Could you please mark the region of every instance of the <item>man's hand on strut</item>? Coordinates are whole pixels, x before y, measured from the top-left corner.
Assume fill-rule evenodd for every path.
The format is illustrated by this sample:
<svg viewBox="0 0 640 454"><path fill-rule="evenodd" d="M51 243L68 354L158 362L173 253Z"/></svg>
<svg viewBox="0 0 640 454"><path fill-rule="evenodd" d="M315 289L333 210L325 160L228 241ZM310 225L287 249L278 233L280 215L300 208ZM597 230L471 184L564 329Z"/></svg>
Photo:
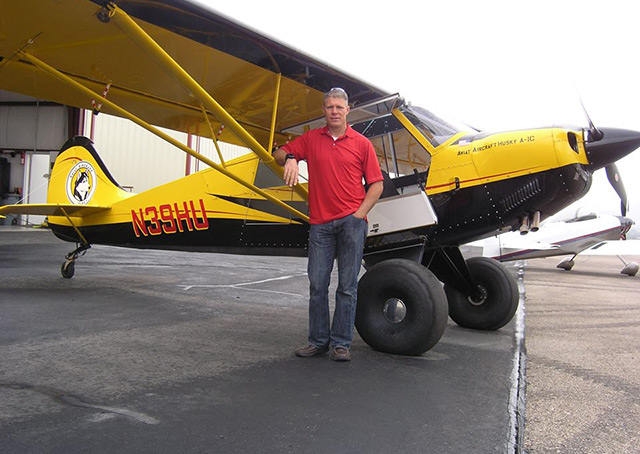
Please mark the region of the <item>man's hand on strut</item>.
<svg viewBox="0 0 640 454"><path fill-rule="evenodd" d="M299 169L296 159L287 159L284 165L284 180L286 184L290 187L292 187L298 184Z"/></svg>

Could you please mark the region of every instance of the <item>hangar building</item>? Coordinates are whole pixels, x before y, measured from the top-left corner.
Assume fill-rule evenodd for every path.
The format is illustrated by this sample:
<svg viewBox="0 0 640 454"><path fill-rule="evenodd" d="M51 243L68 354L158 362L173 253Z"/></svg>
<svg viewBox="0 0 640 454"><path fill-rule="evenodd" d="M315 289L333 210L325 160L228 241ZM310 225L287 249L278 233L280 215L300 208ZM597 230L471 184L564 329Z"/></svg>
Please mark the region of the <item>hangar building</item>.
<svg viewBox="0 0 640 454"><path fill-rule="evenodd" d="M161 139L127 120L102 113L95 115L90 111L32 98L23 95L0 90L0 205L20 203L46 203L48 181L59 149L70 138L76 135L82 135L92 139L99 154L118 183L130 192L141 192L206 168L205 164L187 155ZM160 128L178 140L217 163L221 162L211 139ZM220 142L220 146L225 162L250 152L246 148ZM43 216L30 215L18 217L10 216L0 222L7 224L38 224L45 220Z"/></svg>

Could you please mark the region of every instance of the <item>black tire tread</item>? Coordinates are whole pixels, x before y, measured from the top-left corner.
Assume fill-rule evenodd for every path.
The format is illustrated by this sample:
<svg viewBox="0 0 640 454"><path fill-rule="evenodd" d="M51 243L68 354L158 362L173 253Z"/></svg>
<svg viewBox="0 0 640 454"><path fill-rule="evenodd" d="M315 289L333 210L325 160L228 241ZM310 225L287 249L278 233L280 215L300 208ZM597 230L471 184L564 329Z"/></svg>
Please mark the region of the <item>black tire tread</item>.
<svg viewBox="0 0 640 454"><path fill-rule="evenodd" d="M375 264L360 280L358 290L358 308L356 314L356 327L363 340L373 348L386 353L415 356L423 353L436 345L443 334L447 324L448 312L445 295L441 284L432 272L420 264L406 259L391 259ZM394 324L385 319L382 311L385 301L392 297L397 297L404 301L407 306L407 315L401 323Z"/></svg>
<svg viewBox="0 0 640 454"><path fill-rule="evenodd" d="M449 315L455 323L462 327L481 330L496 330L506 325L513 317L517 309L519 301L519 292L516 280L502 264L495 260L487 257L474 257L467 260L467 265L479 284L485 287L489 292L489 300L480 306L475 306L468 302L467 295L446 284L444 288L449 304Z"/></svg>

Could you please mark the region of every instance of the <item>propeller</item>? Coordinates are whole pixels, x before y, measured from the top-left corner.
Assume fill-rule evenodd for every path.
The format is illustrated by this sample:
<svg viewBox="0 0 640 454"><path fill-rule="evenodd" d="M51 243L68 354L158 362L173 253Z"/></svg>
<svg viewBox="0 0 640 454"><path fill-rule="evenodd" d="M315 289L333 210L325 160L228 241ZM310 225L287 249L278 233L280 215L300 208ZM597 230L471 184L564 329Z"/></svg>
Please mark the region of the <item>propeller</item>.
<svg viewBox="0 0 640 454"><path fill-rule="evenodd" d="M620 211L625 217L629 208L629 201L627 198L627 192L624 188L618 167L614 161L604 166L607 173L607 179L620 198ZM580 100L580 104L589 125L589 129L584 131L584 138L587 149L591 148L587 145L600 141L605 138L605 134L602 130L598 129L591 119L584 104L581 97ZM613 133L613 136L619 136L618 131L609 131ZM609 147L603 147L603 152ZM609 157L616 159L613 155ZM609 149L608 151L613 151L613 149ZM601 159L606 158L604 155Z"/></svg>
<svg viewBox="0 0 640 454"><path fill-rule="evenodd" d="M625 188L621 178L618 171L617 165L613 162L605 167L608 180L620 198L621 200L621 212L622 216L626 216L629 205Z"/></svg>
<svg viewBox="0 0 640 454"><path fill-rule="evenodd" d="M594 142L600 141L604 137L604 133L595 127L595 126L591 119L581 98L580 97L580 102L584 113L587 119L589 126L587 133L588 133L585 138L585 142L589 143Z"/></svg>

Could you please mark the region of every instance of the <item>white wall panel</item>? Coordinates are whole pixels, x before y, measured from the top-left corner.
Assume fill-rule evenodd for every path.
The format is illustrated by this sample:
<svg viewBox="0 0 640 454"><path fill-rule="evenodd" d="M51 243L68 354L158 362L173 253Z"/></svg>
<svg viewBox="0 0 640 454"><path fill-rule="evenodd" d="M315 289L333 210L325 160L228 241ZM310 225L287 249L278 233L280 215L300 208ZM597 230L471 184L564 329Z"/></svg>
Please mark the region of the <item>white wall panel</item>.
<svg viewBox="0 0 640 454"><path fill-rule="evenodd" d="M39 150L58 150L66 140L67 128L67 112L64 106L2 105L0 109L0 148L5 149L33 150L35 147Z"/></svg>
<svg viewBox="0 0 640 454"><path fill-rule="evenodd" d="M94 146L117 182L122 186L131 187L133 192L140 192L185 176L188 156L182 151L128 120L104 114L94 117ZM192 148L217 163L221 162L211 139L194 136L192 140ZM220 142L221 151L226 162L250 152L247 148ZM184 144L188 144L188 137L185 133L159 128ZM191 157L190 174L205 169L207 165ZM85 116L85 135L90 136L92 112L86 111Z"/></svg>
<svg viewBox="0 0 640 454"><path fill-rule="evenodd" d="M94 146L117 182L122 186L131 187L133 192L140 192L184 176L186 162L184 153L163 140L127 120L116 117L101 114L95 117ZM163 131L180 141L186 143L187 134L163 129ZM89 132L92 113L88 112L85 127Z"/></svg>
<svg viewBox="0 0 640 454"><path fill-rule="evenodd" d="M220 165L220 159L212 139L203 137L193 137L193 145L194 149L216 163ZM251 152L248 148L222 142L219 142L219 146L224 160L227 162ZM195 166L192 165L192 173L210 167L202 162L196 160Z"/></svg>
<svg viewBox="0 0 640 454"><path fill-rule="evenodd" d="M28 193L25 194L24 203L29 203L34 204L47 202L48 182L50 167L50 153L38 154L28 153L26 158ZM30 224L40 224L45 220L45 216L39 215L25 215L25 221Z"/></svg>

